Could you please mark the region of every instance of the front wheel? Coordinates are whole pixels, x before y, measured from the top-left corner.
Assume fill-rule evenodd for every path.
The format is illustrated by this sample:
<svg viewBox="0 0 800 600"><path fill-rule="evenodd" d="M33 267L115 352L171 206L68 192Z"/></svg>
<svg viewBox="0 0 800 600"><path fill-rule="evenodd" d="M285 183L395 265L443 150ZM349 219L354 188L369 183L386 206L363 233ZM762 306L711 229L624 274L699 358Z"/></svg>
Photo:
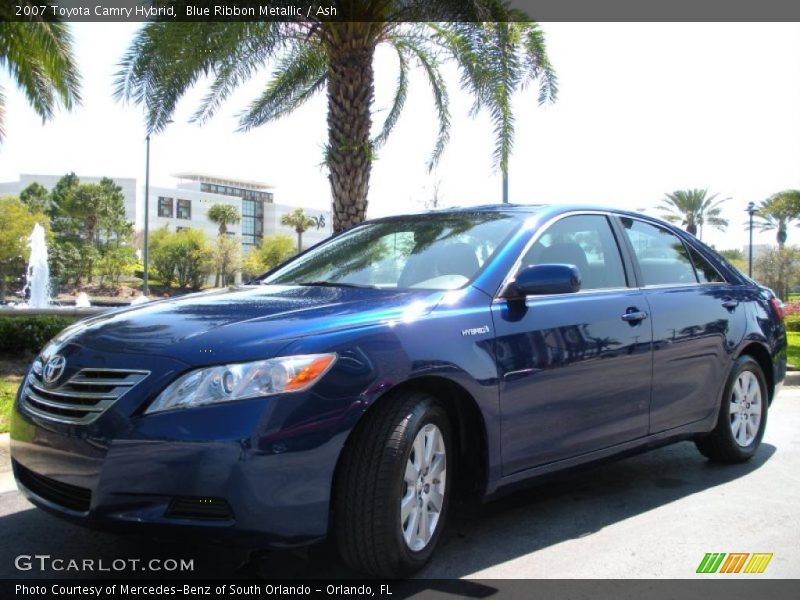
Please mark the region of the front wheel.
<svg viewBox="0 0 800 600"><path fill-rule="evenodd" d="M724 463L739 463L749 460L755 454L763 436L766 424L768 405L768 394L765 377L759 364L750 356L741 356L734 364L725 389L720 408L717 425L713 431L695 442L701 453L713 461Z"/></svg>
<svg viewBox="0 0 800 600"><path fill-rule="evenodd" d="M366 421L360 424L345 448L335 490L335 533L340 553L347 564L356 570L380 577L392 578L405 576L421 568L432 555L444 525L448 507L454 461L451 438L451 427L447 414L433 396L424 393L410 392L386 399L365 417Z"/></svg>

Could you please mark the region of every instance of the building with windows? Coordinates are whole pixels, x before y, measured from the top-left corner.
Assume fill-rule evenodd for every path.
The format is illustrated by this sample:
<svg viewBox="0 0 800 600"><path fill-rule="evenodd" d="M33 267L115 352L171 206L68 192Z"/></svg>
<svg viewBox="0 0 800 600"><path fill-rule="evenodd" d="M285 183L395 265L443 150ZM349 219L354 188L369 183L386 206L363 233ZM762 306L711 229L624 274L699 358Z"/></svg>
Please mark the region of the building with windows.
<svg viewBox="0 0 800 600"><path fill-rule="evenodd" d="M280 233L296 237L292 228L281 225L281 217L299 207L275 203L271 186L262 182L230 179L195 173L180 173L175 175L179 182L176 188L151 187L149 199L149 228L166 227L174 232L189 227L202 229L209 237L218 235L218 225L212 222L207 215L209 209L216 204L227 204L235 207L241 216L241 223L228 225L228 236L241 238L244 253L259 243L263 237ZM303 207L305 214L315 220L315 226L303 233L303 246L308 247L330 236L332 229L331 213Z"/></svg>
<svg viewBox="0 0 800 600"><path fill-rule="evenodd" d="M299 208L315 221L315 226L303 233L303 246L308 247L330 236L332 231L331 212L314 209L276 203L272 187L263 182L240 180L189 172L175 175L179 182L176 187L150 186L148 199L149 227L151 231L166 226L171 232L187 228L202 229L210 239L218 235L218 226L208 218L207 213L214 204L226 204L234 206L242 217L240 223L228 225L228 235L241 238L243 254L258 245L263 237L278 234L286 234L295 239L297 235L292 228L281 225L281 217ZM114 178L115 183L122 187L126 213L137 231L143 231L145 202L143 190L137 194L136 178ZM61 175L22 174L19 181L0 183L0 194L18 194L34 181L49 189L53 189ZM98 183L102 177L77 175L82 183Z"/></svg>

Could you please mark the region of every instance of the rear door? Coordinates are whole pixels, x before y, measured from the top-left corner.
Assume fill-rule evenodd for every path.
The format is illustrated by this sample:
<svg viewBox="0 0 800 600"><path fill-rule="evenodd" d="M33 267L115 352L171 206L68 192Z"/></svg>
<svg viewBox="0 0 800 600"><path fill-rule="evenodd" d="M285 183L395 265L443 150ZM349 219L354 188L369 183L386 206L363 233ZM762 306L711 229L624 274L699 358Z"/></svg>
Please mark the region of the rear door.
<svg viewBox="0 0 800 600"><path fill-rule="evenodd" d="M650 416L650 433L657 433L702 419L717 409L718 396L729 372L733 352L745 333L745 307L739 303L739 286L728 283L699 251L667 229L651 222L622 216L619 222L637 264L639 279L650 310L653 333L653 389Z"/></svg>
<svg viewBox="0 0 800 600"><path fill-rule="evenodd" d="M632 273L626 273L617 238L604 214L581 214L564 217L549 226L532 244L520 260L515 271L530 264L563 263L578 266L584 284L578 293L528 297L524 302L495 299L493 308L502 418L503 472L507 475L529 468L591 452L647 435L651 380L651 332L644 295L636 288Z"/></svg>

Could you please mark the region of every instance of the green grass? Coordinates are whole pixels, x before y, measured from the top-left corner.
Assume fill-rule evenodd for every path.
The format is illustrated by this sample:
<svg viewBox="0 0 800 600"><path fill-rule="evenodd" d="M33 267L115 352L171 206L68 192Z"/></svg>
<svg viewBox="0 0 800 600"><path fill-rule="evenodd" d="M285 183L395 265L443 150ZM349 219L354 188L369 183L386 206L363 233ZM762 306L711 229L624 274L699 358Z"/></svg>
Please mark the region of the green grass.
<svg viewBox="0 0 800 600"><path fill-rule="evenodd" d="M788 340L787 359L788 363L796 367L800 368L800 332L787 332Z"/></svg>
<svg viewBox="0 0 800 600"><path fill-rule="evenodd" d="M22 356L13 358L6 355L0 355L0 433L8 433L10 424L10 418L14 400L19 387L28 365L33 357L21 352Z"/></svg>
<svg viewBox="0 0 800 600"><path fill-rule="evenodd" d="M16 375L4 375L0 381L0 433L7 433L9 430L11 413L14 400L21 381L21 377Z"/></svg>

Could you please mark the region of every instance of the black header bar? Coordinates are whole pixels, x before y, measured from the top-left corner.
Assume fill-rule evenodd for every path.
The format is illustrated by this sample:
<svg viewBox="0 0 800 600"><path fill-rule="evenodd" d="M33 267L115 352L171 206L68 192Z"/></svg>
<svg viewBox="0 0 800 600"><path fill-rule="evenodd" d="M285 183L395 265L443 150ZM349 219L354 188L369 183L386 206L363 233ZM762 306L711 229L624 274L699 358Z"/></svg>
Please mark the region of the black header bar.
<svg viewBox="0 0 800 600"><path fill-rule="evenodd" d="M392 2L376 3L365 0L39 0L0 0L0 20L18 21L44 19L56 19L67 22L141 22L150 20L203 22L226 21L386 21L395 22L531 20L542 22L699 22L800 21L800 2L789 0L496 0L508 10L491 10L489 1L473 0L396 0ZM379 15L368 7L377 5L385 7Z"/></svg>

